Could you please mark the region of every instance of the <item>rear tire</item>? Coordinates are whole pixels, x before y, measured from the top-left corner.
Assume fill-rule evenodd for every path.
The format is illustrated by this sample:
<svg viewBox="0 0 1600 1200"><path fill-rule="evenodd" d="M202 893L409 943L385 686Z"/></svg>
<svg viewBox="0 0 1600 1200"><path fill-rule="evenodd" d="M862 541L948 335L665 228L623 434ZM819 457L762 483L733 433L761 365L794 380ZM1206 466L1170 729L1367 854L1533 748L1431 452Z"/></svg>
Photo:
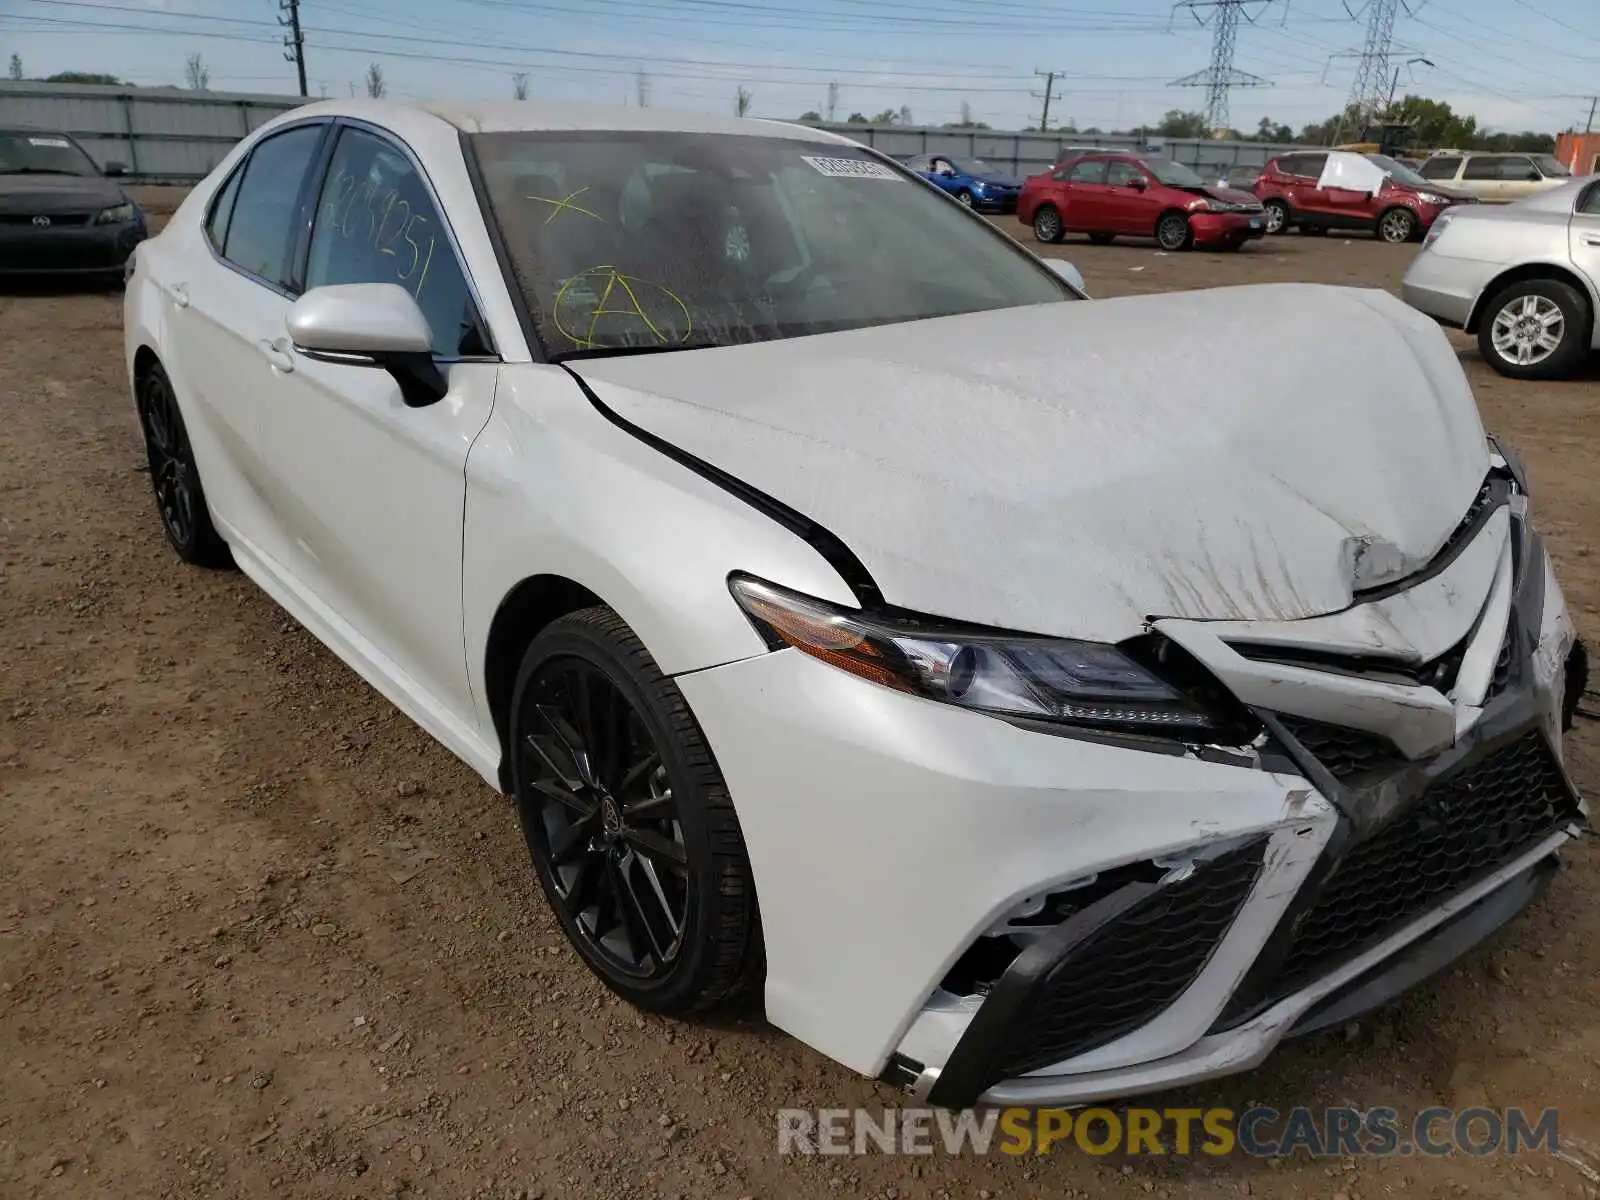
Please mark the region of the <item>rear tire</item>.
<svg viewBox="0 0 1600 1200"><path fill-rule="evenodd" d="M1193 245L1194 235L1187 216L1179 212L1170 212L1163 215L1158 221L1155 234L1157 242L1162 250L1170 252L1178 252L1187 250Z"/></svg>
<svg viewBox="0 0 1600 1200"><path fill-rule="evenodd" d="M555 621L536 637L523 656L513 695L509 750L514 799L534 869L566 937L598 978L617 995L646 1010L677 1017L712 1008L760 984L764 960L752 868L726 783L685 698L624 621L608 607L591 607Z"/></svg>
<svg viewBox="0 0 1600 1200"><path fill-rule="evenodd" d="M1533 380L1557 379L1572 373L1585 358L1592 315L1584 298L1571 286L1557 279L1533 279L1516 282L1499 291L1484 308L1477 333L1480 353L1495 371L1510 378Z"/></svg>
<svg viewBox="0 0 1600 1200"><path fill-rule="evenodd" d="M137 410L146 445L148 468L160 520L168 541L184 562L205 568L224 569L234 565L231 552L212 522L189 436L170 380L160 364L153 364L139 374L135 383Z"/></svg>
<svg viewBox="0 0 1600 1200"><path fill-rule="evenodd" d="M1061 242L1064 230L1061 216L1053 206L1046 204L1036 210L1032 223L1033 232L1036 240L1042 243L1052 244Z"/></svg>

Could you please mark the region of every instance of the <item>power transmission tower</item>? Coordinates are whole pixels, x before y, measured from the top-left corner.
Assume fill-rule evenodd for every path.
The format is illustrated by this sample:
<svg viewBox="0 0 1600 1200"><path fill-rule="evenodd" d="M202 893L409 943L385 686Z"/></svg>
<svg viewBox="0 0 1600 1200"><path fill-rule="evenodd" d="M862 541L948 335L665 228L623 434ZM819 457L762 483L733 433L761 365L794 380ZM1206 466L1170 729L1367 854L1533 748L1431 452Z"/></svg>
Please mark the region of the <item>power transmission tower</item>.
<svg viewBox="0 0 1600 1200"><path fill-rule="evenodd" d="M839 87L838 82L829 82L826 107L826 121L831 124L835 122Z"/></svg>
<svg viewBox="0 0 1600 1200"><path fill-rule="evenodd" d="M1055 90L1055 84L1058 78L1065 73L1060 72L1035 70L1034 74L1045 80L1045 87L1043 93L1036 91L1030 93L1033 97L1042 99L1042 113L1039 128L1041 132L1047 131L1049 126L1049 116L1052 99L1059 98Z"/></svg>
<svg viewBox="0 0 1600 1200"><path fill-rule="evenodd" d="M1346 107L1365 128L1386 108L1386 96L1390 89L1390 61L1398 57L1421 54L1417 49L1394 45L1395 26L1400 12L1412 17L1426 0L1414 5L1410 0L1369 0L1360 8L1350 9L1346 0L1346 10L1354 20L1366 17L1366 32Z"/></svg>
<svg viewBox="0 0 1600 1200"><path fill-rule="evenodd" d="M1187 9L1201 26L1210 24L1213 30L1212 60L1208 68L1173 81L1170 86L1206 88L1205 116L1208 128L1214 131L1228 128L1230 123L1229 99L1231 88L1270 86L1270 81L1256 75L1237 70L1233 66L1240 17L1253 24L1263 9L1274 0L1183 0L1175 8Z"/></svg>
<svg viewBox="0 0 1600 1200"><path fill-rule="evenodd" d="M642 69L636 72L635 86L637 107L644 108L649 106L651 83L649 75Z"/></svg>
<svg viewBox="0 0 1600 1200"><path fill-rule="evenodd" d="M286 60L296 65L298 74L299 94L303 97L308 97L307 77L304 55L304 41L299 12L299 0L280 0L280 12L279 23L289 28L289 33L284 40Z"/></svg>

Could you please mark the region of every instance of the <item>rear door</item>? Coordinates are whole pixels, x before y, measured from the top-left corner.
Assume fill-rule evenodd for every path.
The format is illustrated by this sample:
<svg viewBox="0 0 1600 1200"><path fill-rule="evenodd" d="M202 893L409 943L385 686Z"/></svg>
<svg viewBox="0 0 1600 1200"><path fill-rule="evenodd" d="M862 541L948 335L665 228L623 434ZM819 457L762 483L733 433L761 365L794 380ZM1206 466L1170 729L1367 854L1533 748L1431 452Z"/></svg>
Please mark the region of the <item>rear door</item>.
<svg viewBox="0 0 1600 1200"><path fill-rule="evenodd" d="M215 519L228 528L230 542L241 537L255 547L271 546L274 523L264 495L259 439L262 414L270 409L281 376L262 353L263 343L283 332L288 305L289 260L296 230L303 228L308 180L329 126L324 120L294 125L261 140L215 195L203 233L208 251L171 273L166 300L172 335L167 366L178 388Z"/></svg>
<svg viewBox="0 0 1600 1200"><path fill-rule="evenodd" d="M1591 295L1600 296L1600 181L1589 185L1579 201L1570 225L1570 254L1575 267L1586 276L1590 287ZM1600 348L1600 323L1596 323L1592 331L1592 343Z"/></svg>
<svg viewBox="0 0 1600 1200"><path fill-rule="evenodd" d="M1286 176L1286 189L1291 207L1297 215L1309 215L1325 221L1329 214L1330 203L1327 193L1316 186L1328 159L1326 154L1309 153L1288 155L1279 160L1279 171Z"/></svg>
<svg viewBox="0 0 1600 1200"><path fill-rule="evenodd" d="M1501 197L1507 202L1518 200L1541 191L1546 186L1543 175L1530 157L1522 155L1508 155L1500 161L1500 179Z"/></svg>
<svg viewBox="0 0 1600 1200"><path fill-rule="evenodd" d="M1484 203L1505 203L1499 163L1496 156L1486 155L1472 155L1467 157L1460 176L1460 186Z"/></svg>
<svg viewBox="0 0 1600 1200"><path fill-rule="evenodd" d="M1064 202L1063 225L1066 230L1079 232L1094 232L1108 230L1109 213L1106 201L1108 160L1102 157L1078 159L1058 174L1064 175L1062 198Z"/></svg>

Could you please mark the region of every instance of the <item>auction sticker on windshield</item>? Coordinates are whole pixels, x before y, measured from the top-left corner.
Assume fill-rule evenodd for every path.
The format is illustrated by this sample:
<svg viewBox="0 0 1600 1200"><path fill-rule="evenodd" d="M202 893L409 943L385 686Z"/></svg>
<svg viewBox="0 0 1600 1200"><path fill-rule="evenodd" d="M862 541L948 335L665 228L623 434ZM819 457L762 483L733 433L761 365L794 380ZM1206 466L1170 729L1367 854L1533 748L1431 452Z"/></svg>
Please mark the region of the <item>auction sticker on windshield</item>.
<svg viewBox="0 0 1600 1200"><path fill-rule="evenodd" d="M45 137L29 137L28 143L33 146L63 148L69 148L69 143L65 138Z"/></svg>
<svg viewBox="0 0 1600 1200"><path fill-rule="evenodd" d="M866 160L801 155L802 159L823 175L840 178L854 178L900 180L902 177L883 164Z"/></svg>

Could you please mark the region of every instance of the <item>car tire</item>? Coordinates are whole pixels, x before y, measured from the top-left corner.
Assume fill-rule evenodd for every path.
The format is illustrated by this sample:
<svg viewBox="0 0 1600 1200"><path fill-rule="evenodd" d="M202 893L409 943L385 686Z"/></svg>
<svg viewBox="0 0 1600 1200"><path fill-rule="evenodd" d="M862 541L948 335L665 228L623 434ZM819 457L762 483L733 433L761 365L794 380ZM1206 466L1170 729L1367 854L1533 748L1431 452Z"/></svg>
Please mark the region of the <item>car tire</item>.
<svg viewBox="0 0 1600 1200"><path fill-rule="evenodd" d="M1039 242L1049 244L1060 243L1064 232L1063 225L1059 212L1052 205L1042 205L1033 216L1032 227L1035 238Z"/></svg>
<svg viewBox="0 0 1600 1200"><path fill-rule="evenodd" d="M536 637L524 654L513 692L509 739L513 796L534 869L567 938L593 972L616 994L647 1011L679 1017L714 1007L756 987L765 968L752 869L731 797L708 744L676 682L665 676L633 631L609 608L595 606L556 620Z"/></svg>
<svg viewBox="0 0 1600 1200"><path fill-rule="evenodd" d="M134 390L138 417L145 440L148 470L159 516L168 541L184 562L205 568L224 569L234 565L230 549L213 524L189 436L169 377L157 362L138 374Z"/></svg>
<svg viewBox="0 0 1600 1200"><path fill-rule="evenodd" d="M1155 234L1157 243L1163 251L1173 252L1188 250L1193 245L1194 235L1188 217L1181 212L1170 212L1163 215L1158 221Z"/></svg>
<svg viewBox="0 0 1600 1200"><path fill-rule="evenodd" d="M1585 358L1592 314L1584 297L1567 283L1547 277L1518 281L1499 291L1485 307L1476 332L1481 355L1495 371L1512 379L1558 379L1572 373ZM1532 335L1536 325L1543 328L1543 334Z"/></svg>
<svg viewBox="0 0 1600 1200"><path fill-rule="evenodd" d="M1101 232L1088 233L1088 238L1091 243L1098 245L1109 245L1113 243L1116 236L1114 233Z"/></svg>
<svg viewBox="0 0 1600 1200"><path fill-rule="evenodd" d="M1388 244L1404 244L1414 240L1420 227L1415 213L1405 207L1393 207L1380 214L1376 227L1379 238Z"/></svg>
<svg viewBox="0 0 1600 1200"><path fill-rule="evenodd" d="M956 193L956 198L964 207L971 208L974 206L974 197L971 191L963 189Z"/></svg>
<svg viewBox="0 0 1600 1200"><path fill-rule="evenodd" d="M1286 203L1278 199L1270 199L1263 204L1265 232L1269 235L1276 235L1286 232L1290 226L1290 210Z"/></svg>

